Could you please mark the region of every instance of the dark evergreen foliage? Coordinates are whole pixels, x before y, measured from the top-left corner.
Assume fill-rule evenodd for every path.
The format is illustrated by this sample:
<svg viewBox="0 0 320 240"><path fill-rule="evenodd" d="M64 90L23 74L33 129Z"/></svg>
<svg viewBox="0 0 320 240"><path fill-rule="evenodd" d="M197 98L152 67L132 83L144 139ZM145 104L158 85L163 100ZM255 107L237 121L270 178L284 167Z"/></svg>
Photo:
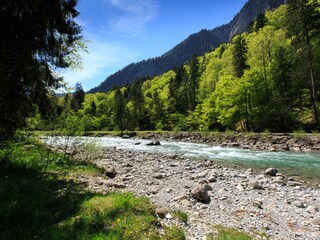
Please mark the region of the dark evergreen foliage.
<svg viewBox="0 0 320 240"><path fill-rule="evenodd" d="M199 66L199 61L197 57L198 56L194 56L190 64L190 69L189 86L189 105L188 103L189 109L190 111L194 111L195 108L198 102L197 97L197 93L199 86L200 71Z"/></svg>
<svg viewBox="0 0 320 240"><path fill-rule="evenodd" d="M121 136L123 133L124 128L125 108L125 104L124 100L123 95L120 89L119 89L115 91L114 106L114 113L115 118L114 120L115 124L119 129L121 132Z"/></svg>
<svg viewBox="0 0 320 240"><path fill-rule="evenodd" d="M75 92L73 94L71 102L71 107L74 111L78 111L81 107L85 97L85 93L82 87L81 83L77 82L75 86Z"/></svg>
<svg viewBox="0 0 320 240"><path fill-rule="evenodd" d="M233 64L236 75L236 77L240 78L243 74L245 69L249 67L248 66L246 62L247 60L247 46L246 41L243 36L239 35L235 37L234 37L233 41L234 41L233 60Z"/></svg>
<svg viewBox="0 0 320 240"><path fill-rule="evenodd" d="M49 108L49 103L48 96L50 88L58 88L61 84L62 79L52 72L57 68L64 68L69 66L69 62L66 59L75 41L81 38L80 34L81 30L79 26L74 22L74 18L78 16L78 12L74 9L78 2L75 0L48 0L44 1L32 0L0 0L0 27L1 31L0 42L0 80L1 84L0 91L0 139L6 138L13 134L14 130L25 125L25 118L33 114L35 104L37 105L44 116Z"/></svg>

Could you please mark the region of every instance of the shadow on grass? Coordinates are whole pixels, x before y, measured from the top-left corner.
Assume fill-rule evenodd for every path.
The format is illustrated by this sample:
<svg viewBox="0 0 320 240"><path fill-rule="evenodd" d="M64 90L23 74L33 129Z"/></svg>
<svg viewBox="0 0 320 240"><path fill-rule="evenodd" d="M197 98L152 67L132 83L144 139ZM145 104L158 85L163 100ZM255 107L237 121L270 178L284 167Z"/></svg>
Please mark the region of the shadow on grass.
<svg viewBox="0 0 320 240"><path fill-rule="evenodd" d="M40 173L34 169L19 165L12 162L8 159L0 159L0 166L0 239L42 239L51 228L54 225L71 217L80 209L80 205L86 200L91 198L94 195L84 191L80 187L72 181L60 180L56 176L48 174L42 178Z"/></svg>

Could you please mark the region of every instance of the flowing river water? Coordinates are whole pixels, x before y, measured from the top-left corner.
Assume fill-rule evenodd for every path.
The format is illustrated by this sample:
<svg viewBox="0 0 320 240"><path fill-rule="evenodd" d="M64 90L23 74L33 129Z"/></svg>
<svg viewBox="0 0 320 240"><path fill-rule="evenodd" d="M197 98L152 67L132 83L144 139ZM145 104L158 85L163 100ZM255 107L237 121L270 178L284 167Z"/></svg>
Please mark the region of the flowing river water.
<svg viewBox="0 0 320 240"><path fill-rule="evenodd" d="M270 151L252 150L237 148L215 146L208 144L177 142L161 140L161 146L148 146L147 143L150 143L150 140L136 139L124 139L116 137L82 137L77 139L81 141L96 141L104 147L130 150L133 151L140 151L157 154L178 155L176 156L192 159L212 160L219 165L230 166L237 166L247 168L251 168L259 170L271 167L276 167L279 171L289 175L299 175L319 182L320 178L320 152L306 152L284 151ZM63 141L63 137L59 139L60 145ZM48 137L46 142L50 144L50 140Z"/></svg>

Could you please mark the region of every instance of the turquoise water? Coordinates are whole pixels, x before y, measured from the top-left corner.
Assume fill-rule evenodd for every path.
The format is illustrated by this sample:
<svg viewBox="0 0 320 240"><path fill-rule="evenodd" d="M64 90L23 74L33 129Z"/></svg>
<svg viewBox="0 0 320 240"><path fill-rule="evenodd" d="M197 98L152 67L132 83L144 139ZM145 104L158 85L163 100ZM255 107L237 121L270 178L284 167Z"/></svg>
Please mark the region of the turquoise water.
<svg viewBox="0 0 320 240"><path fill-rule="evenodd" d="M161 140L161 146L149 146L145 145L151 141L149 140L127 139L109 137L101 137L97 138L89 137L83 137L82 140L93 140L98 141L103 147L115 147L119 149L125 149L135 151L139 151L171 155L177 155L185 158L194 159L202 159L211 160L219 164L234 166L241 166L246 168L265 169L269 167L276 167L282 172L287 174L300 175L313 178L317 178L320 180L320 152L305 152L283 151L263 151L234 148L230 148L208 145L210 144L204 144L180 142L172 142Z"/></svg>

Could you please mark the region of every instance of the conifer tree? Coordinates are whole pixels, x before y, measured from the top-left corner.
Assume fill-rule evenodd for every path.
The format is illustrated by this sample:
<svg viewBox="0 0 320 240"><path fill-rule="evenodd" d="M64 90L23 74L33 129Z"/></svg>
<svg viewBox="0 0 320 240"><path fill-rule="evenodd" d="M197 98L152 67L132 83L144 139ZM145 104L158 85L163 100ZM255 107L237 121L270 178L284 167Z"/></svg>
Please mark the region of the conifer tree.
<svg viewBox="0 0 320 240"><path fill-rule="evenodd" d="M71 102L71 107L75 112L79 110L81 107L85 97L85 93L81 85L81 83L76 83L75 88L75 92L73 94Z"/></svg>
<svg viewBox="0 0 320 240"><path fill-rule="evenodd" d="M190 91L189 96L190 96L189 101L189 110L193 112L196 107L197 103L197 93L199 86L199 62L197 56L194 56L190 64L190 73L189 86L190 84L189 93Z"/></svg>
<svg viewBox="0 0 320 240"><path fill-rule="evenodd" d="M242 35L237 35L239 36L235 36L233 40L234 41L233 60L233 65L235 73L235 76L239 78L243 76L244 70L249 66L246 64L247 58L247 45L245 39Z"/></svg>
<svg viewBox="0 0 320 240"><path fill-rule="evenodd" d="M77 42L81 39L81 29L74 20L79 15L76 10L77 0L50 0L42 1L20 0L0 0L0 26L1 30L0 43L0 79L1 83L0 92L0 110L1 114L0 123L0 140L8 137L13 134L14 130L24 125L26 117L30 116L34 111L34 106L38 105L40 109L48 109L40 106L49 101L49 89L60 87L62 78L53 73L56 68L65 68L70 66L70 54L75 47Z"/></svg>
<svg viewBox="0 0 320 240"><path fill-rule="evenodd" d="M125 109L125 105L123 95L120 89L119 89L115 91L114 106L114 119L115 123L119 128L121 132L121 136L123 134L124 126Z"/></svg>

